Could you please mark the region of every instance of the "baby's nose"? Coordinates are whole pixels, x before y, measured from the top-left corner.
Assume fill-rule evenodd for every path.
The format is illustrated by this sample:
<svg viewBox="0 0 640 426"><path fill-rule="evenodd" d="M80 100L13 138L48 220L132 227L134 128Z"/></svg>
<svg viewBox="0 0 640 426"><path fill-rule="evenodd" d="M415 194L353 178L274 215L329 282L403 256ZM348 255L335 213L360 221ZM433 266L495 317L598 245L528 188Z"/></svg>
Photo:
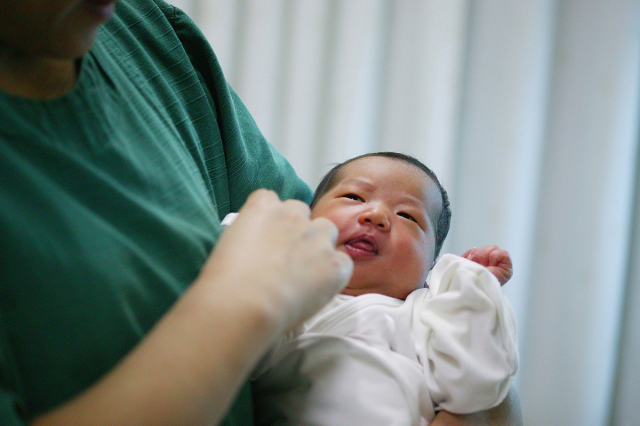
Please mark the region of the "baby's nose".
<svg viewBox="0 0 640 426"><path fill-rule="evenodd" d="M361 222L369 224L381 230L389 230L391 225L387 212L385 212L383 208L375 207L376 208L371 208L362 213L360 217Z"/></svg>

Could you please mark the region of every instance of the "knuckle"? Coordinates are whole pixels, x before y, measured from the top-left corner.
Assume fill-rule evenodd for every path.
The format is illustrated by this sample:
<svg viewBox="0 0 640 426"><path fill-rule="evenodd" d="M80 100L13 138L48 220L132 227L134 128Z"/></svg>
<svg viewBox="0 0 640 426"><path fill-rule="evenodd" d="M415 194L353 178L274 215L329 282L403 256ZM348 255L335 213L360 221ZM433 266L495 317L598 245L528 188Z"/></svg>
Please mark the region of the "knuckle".
<svg viewBox="0 0 640 426"><path fill-rule="evenodd" d="M247 199L245 204L250 205L261 206L268 205L269 203L274 201L274 198L277 198L277 195L272 191L265 189L258 189L251 193Z"/></svg>
<svg viewBox="0 0 640 426"><path fill-rule="evenodd" d="M287 200L282 203L282 212L284 216L289 220L302 221L308 221L310 213L309 207L304 203L300 201L296 200Z"/></svg>

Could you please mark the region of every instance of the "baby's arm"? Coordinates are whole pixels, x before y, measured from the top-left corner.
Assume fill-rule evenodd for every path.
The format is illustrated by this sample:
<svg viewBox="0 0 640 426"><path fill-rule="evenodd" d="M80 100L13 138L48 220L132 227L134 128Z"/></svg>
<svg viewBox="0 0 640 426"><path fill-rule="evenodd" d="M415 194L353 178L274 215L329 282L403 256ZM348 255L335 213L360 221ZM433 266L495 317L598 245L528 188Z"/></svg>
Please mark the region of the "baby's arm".
<svg viewBox="0 0 640 426"><path fill-rule="evenodd" d="M462 257L471 260L484 266L497 278L501 285L503 285L512 277L513 271L512 263L508 252L494 245L491 245L478 248L473 248L465 252Z"/></svg>
<svg viewBox="0 0 640 426"><path fill-rule="evenodd" d="M425 345L420 344L419 349L424 352L425 377L432 400L440 409L460 414L481 411L500 404L507 395L517 369L518 359L515 325L515 320L499 286L498 280L490 270L479 262L445 253L439 260L429 276L430 296L424 304L419 318L426 331Z"/></svg>

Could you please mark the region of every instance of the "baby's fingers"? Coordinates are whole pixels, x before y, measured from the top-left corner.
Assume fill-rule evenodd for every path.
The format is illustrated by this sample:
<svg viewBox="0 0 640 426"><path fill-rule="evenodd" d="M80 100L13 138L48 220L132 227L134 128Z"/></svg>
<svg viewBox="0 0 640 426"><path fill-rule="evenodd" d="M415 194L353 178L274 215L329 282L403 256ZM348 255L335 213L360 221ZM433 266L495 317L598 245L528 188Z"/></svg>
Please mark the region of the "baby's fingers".
<svg viewBox="0 0 640 426"><path fill-rule="evenodd" d="M475 247L465 252L462 257L464 257L475 262L487 267L487 266L491 266L490 261L490 255L493 251L498 250L498 247L494 245L490 245L488 246L484 246L477 248Z"/></svg>
<svg viewBox="0 0 640 426"><path fill-rule="evenodd" d="M492 250L488 255L489 259L489 265L493 266L506 265L511 265L511 260L508 251L500 249Z"/></svg>
<svg viewBox="0 0 640 426"><path fill-rule="evenodd" d="M513 266L510 257L509 253L505 250L496 250L490 253L490 264L489 268L494 274L498 279L501 285L504 285L512 277L513 273Z"/></svg>
<svg viewBox="0 0 640 426"><path fill-rule="evenodd" d="M461 257L465 258L469 260L472 260L473 255L474 255L478 248L474 247L464 252Z"/></svg>
<svg viewBox="0 0 640 426"><path fill-rule="evenodd" d="M495 245L490 245L477 248L473 248L466 251L462 256L463 257L484 266L488 268L491 273L497 278L501 285L503 285L511 278L513 273L511 260L508 252Z"/></svg>

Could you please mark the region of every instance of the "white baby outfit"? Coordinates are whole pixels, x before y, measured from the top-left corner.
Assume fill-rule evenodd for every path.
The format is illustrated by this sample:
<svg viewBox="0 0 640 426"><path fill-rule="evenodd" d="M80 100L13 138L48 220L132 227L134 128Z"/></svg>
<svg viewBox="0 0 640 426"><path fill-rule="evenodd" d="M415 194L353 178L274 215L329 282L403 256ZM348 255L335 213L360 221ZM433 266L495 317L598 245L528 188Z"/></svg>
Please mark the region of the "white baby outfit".
<svg viewBox="0 0 640 426"><path fill-rule="evenodd" d="M496 278L484 266L457 256L446 254L438 261L429 278L429 289L419 289L410 294L405 301L378 294L367 294L356 297L339 294L317 314L301 326L284 336L263 360L254 373L254 402L257 424L337 426L359 425L374 426L401 426L428 425L440 408L455 413L469 413L490 408L500 403L506 395L517 369L518 358L514 316Z"/></svg>

